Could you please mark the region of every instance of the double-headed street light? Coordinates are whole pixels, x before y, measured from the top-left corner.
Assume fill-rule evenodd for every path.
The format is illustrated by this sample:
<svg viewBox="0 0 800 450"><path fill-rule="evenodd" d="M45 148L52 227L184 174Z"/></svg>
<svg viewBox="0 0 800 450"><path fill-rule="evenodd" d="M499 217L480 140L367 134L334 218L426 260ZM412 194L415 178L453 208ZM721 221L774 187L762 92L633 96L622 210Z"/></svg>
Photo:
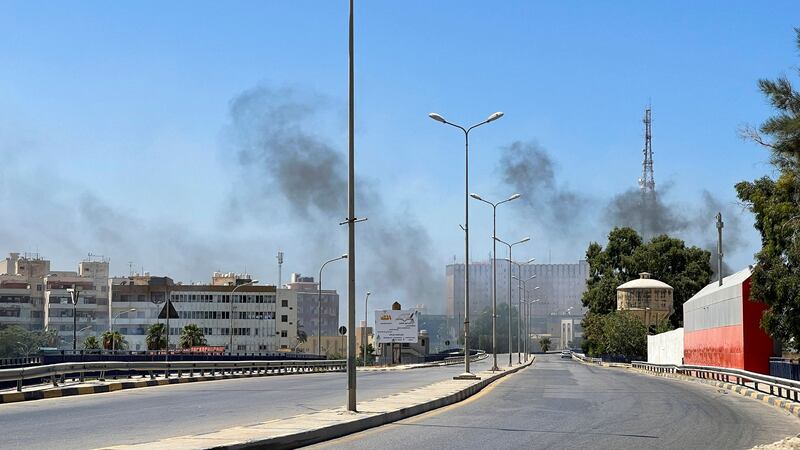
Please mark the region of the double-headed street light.
<svg viewBox="0 0 800 450"><path fill-rule="evenodd" d="M495 203L485 200L475 193L471 193L470 197L485 203L492 207L493 217L493 227L492 240L493 246L492 269L492 337L493 361L493 366L491 370L495 371L499 370L497 363L496 323L497 314L496 295L496 262L497 258L496 249L496 244L497 240L496 233L496 210L498 205L520 198L521 194L515 194L504 200Z"/></svg>
<svg viewBox="0 0 800 450"><path fill-rule="evenodd" d="M73 285L73 288L67 288L66 290L70 295L71 301L73 308L73 351L77 351L77 303L78 303L81 290L80 286Z"/></svg>
<svg viewBox="0 0 800 450"><path fill-rule="evenodd" d="M121 315L136 311L136 308L132 308L127 310L119 312L114 315L110 324L110 336L112 343L112 355L115 351L115 346L114 329L114 323ZM169 313L169 311L166 312Z"/></svg>
<svg viewBox="0 0 800 450"><path fill-rule="evenodd" d="M327 264L336 261L346 259L348 258L348 254L344 254L339 257L331 259L327 261L322 264L319 270L318 287L318 329L317 338L318 342L317 349L318 350L317 354L321 356L321 312L322 290L322 276L323 270Z"/></svg>
<svg viewBox="0 0 800 450"><path fill-rule="evenodd" d="M508 248L509 273L508 284L508 341L509 363L509 367L512 366L512 329L511 311L512 305L511 284L513 268L512 267L513 260L512 259L512 246L530 241L530 236L512 243L508 243L495 236L495 240L507 246ZM520 311L518 311L518 325L519 323L519 317Z"/></svg>
<svg viewBox="0 0 800 450"><path fill-rule="evenodd" d="M233 307L234 299L234 294L236 290L242 287L258 283L258 280L250 280L250 281L237 285L233 288L230 294L230 307L229 311L230 319L229 353L232 354L233 352L234 336L234 305ZM167 350L167 354L169 351L169 330L167 330L168 341ZM167 311L167 316L169 316L169 311Z"/></svg>
<svg viewBox="0 0 800 450"><path fill-rule="evenodd" d="M521 364L522 360L521 355L522 342L521 333L522 328L523 304L523 289L521 280L517 277L511 276L511 278L518 280L518 321L517 332L518 364ZM514 262L509 259L512 263L517 265L519 275L521 276L521 266L524 264ZM528 265L534 262L536 258L531 258L523 265ZM537 277L534 274L531 279Z"/></svg>
<svg viewBox="0 0 800 450"><path fill-rule="evenodd" d="M521 279L512 275L512 278L517 280L523 287L522 292L527 300L528 289L526 283L536 278L535 274L525 280L521 280ZM526 333L525 350L525 362L527 362L528 351L527 346L528 346L529 334L528 325L529 327L529 316L530 315L526 314L525 333ZM526 312L527 310L527 305L531 302L526 302L525 300L521 300L521 302L526 304ZM533 289L536 290L540 288L538 286ZM533 259L529 261L529 263L533 261Z"/></svg>
<svg viewBox="0 0 800 450"><path fill-rule="evenodd" d="M469 254L469 150L469 132L475 128L499 119L503 116L503 112L495 112L485 120L468 128L449 122L439 114L430 112L429 117L444 124L452 126L459 129L464 133L465 143L465 222L462 228L465 234L465 308L464 312L465 372L454 379L460 379L473 380L479 378L470 372L469 331L469 267L470 263Z"/></svg>

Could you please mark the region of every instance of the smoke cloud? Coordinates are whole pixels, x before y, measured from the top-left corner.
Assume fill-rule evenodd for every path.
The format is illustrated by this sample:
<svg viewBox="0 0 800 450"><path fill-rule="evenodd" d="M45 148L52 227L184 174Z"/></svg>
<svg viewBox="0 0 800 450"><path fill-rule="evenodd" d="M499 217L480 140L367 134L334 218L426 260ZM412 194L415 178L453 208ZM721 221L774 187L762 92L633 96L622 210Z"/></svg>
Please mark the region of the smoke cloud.
<svg viewBox="0 0 800 450"><path fill-rule="evenodd" d="M526 142L516 141L503 148L499 164L499 170L505 183L522 195L520 201L527 206L526 211L543 223L573 230L581 226L582 222L574 220L577 215L581 215L588 202L587 198L578 193L558 184L556 180L555 164L549 154L536 142Z"/></svg>
<svg viewBox="0 0 800 450"><path fill-rule="evenodd" d="M605 233L609 227L630 227L637 230L646 241L663 233L682 238L690 245L697 245L711 252L712 256L710 263L716 276L717 269L717 252L715 218L717 212L722 212L725 224L723 240L724 252L729 255L742 249L746 245L741 226L741 216L732 205L726 205L707 190L702 191L700 201L693 207L667 201L673 186L669 183L663 184L659 191L644 194L639 188L631 188L608 199L593 199L564 187L557 180L556 165L546 150L534 142L524 142L516 141L503 148L498 168L505 184L522 194L521 200L525 207L525 217L549 228L570 231L559 235L586 242L599 239L598 231ZM733 271L723 258L723 271L727 276Z"/></svg>
<svg viewBox="0 0 800 450"><path fill-rule="evenodd" d="M298 240L311 239L315 244L309 253L308 265L314 266L344 250L345 244L340 238L338 246L329 237L343 228L336 225L346 217L346 164L342 153L322 137L310 131L311 126L325 113L329 102L323 97L304 94L292 89L275 89L265 86L259 86L240 93L230 102L230 123L224 134L230 140L231 148L248 182L234 193L232 204L242 204L242 197L261 203L242 212L261 209L272 210L279 204L295 232ZM421 302L436 309L444 296L440 268L431 265L436 260L428 233L409 213L389 210L376 187L376 181L358 178L356 208L358 217L368 217L369 221L358 224L357 266L362 286L388 301L390 296L400 296L401 303L410 306Z"/></svg>

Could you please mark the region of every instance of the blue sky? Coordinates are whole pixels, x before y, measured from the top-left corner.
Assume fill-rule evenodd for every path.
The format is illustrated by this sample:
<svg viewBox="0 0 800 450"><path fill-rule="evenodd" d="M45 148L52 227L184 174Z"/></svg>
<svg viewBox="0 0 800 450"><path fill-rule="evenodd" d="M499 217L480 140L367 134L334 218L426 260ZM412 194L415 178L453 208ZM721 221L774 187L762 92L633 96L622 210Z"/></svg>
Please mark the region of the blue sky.
<svg viewBox="0 0 800 450"><path fill-rule="evenodd" d="M359 2L357 6L357 171L380 195L390 220L406 220L423 228L431 240L423 255L443 284L444 264L462 256L463 154L461 136L426 117L433 110L458 123L477 122L498 109L505 117L474 132L470 190L498 199L512 193L497 171L501 149L514 141L537 142L554 159L556 185L585 195L594 214L584 218L580 234L535 221L536 210L522 215L514 203L499 213L498 235L534 237L522 256L569 263L581 258L589 240L602 240L609 227L598 218L608 198L635 186L641 170L642 112L652 103L656 184L679 210L695 208L706 189L741 216L743 245L729 255L734 269L750 262L759 242L750 216L735 205L734 183L770 173L766 152L736 135L742 125L760 123L771 111L756 86L757 79L795 73L798 62L793 30L800 12L795 2L663 2L399 2ZM126 274L129 260L155 273L166 273L185 281L206 279L212 270L248 270L266 282L276 281L274 253L280 248L287 254L284 272L316 273L320 261L345 249L344 232L330 219L324 246L311 245L284 199L244 221L230 205L257 175L240 164L228 138L231 99L256 86L306 93L319 110L302 128L338 151L346 150L347 48L347 9L345 1L239 2L2 2L0 9L0 154L7 163L0 171L0 203L7 218L0 230L4 251L38 251L54 260L55 268L68 268L88 252L110 255L114 274ZM473 205L473 256L484 260L491 248L489 209ZM359 291L371 290L377 305L389 305L394 295L410 304L434 302L403 297L403 290L362 276ZM344 294L343 265L325 277ZM93 226L88 213L101 214L108 223ZM370 264L370 249L362 246L363 261ZM708 236L688 236L687 241L698 244Z"/></svg>

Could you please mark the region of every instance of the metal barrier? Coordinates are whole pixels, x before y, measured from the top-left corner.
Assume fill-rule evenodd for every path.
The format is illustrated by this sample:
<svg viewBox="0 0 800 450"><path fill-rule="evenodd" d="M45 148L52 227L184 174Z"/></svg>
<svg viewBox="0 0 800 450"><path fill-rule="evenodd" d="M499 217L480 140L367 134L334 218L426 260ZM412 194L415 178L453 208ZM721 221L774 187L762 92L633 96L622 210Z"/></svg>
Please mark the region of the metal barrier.
<svg viewBox="0 0 800 450"><path fill-rule="evenodd" d="M209 374L214 375L219 372L222 376L239 372L243 375L259 375L342 371L346 370L346 360L319 360L315 361L185 361L165 362L161 361L143 362L122 362L118 361L74 363L66 363L7 369L0 369L0 382L17 381L17 391L21 391L24 380L39 379L48 379L55 387L67 377L76 378L81 382L85 381L87 373L99 373L97 379L103 381L107 372L140 373L154 379L157 372L168 376L176 373L179 378L186 374L190 377Z"/></svg>
<svg viewBox="0 0 800 450"><path fill-rule="evenodd" d="M631 367L658 373L671 373L736 384L749 387L746 383L752 383L755 390L764 393L777 396L796 402L800 401L800 381L770 376L743 370L708 366L656 364L639 361L633 361Z"/></svg>
<svg viewBox="0 0 800 450"><path fill-rule="evenodd" d="M600 358L588 357L584 354L574 352L570 352L572 357L575 359L594 364L598 364L598 365L602 363L602 359Z"/></svg>

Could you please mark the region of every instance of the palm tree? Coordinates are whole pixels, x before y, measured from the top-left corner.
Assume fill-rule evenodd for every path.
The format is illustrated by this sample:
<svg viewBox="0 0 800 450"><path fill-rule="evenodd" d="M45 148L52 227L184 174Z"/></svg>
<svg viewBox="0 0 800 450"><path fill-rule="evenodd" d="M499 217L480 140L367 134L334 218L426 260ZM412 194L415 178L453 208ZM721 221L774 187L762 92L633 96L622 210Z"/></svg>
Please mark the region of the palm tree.
<svg viewBox="0 0 800 450"><path fill-rule="evenodd" d="M117 331L110 331L106 330L101 336L103 348L107 350L116 349L126 349L128 344L122 335Z"/></svg>
<svg viewBox="0 0 800 450"><path fill-rule="evenodd" d="M148 327L146 334L146 345L148 350L159 350L166 349L167 343L166 326L162 323L157 323Z"/></svg>
<svg viewBox="0 0 800 450"><path fill-rule="evenodd" d="M83 346L85 350L99 350L100 348L100 343L97 338L98 337L92 336L87 336L83 342Z"/></svg>
<svg viewBox="0 0 800 450"><path fill-rule="evenodd" d="M550 337L542 337L539 341L540 346L542 351L545 352L549 351L551 343L551 341Z"/></svg>
<svg viewBox="0 0 800 450"><path fill-rule="evenodd" d="M195 324L189 324L184 326L181 332L180 339L180 346L185 349L196 346L202 346L207 344L207 341L202 330Z"/></svg>

